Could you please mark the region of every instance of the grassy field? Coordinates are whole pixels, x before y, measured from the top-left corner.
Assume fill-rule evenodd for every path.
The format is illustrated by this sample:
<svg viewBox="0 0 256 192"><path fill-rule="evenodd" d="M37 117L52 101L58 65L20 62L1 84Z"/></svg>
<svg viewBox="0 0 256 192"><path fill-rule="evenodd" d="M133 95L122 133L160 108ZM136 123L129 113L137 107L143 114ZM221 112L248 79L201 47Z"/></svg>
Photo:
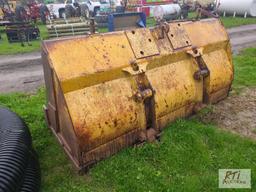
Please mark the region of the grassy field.
<svg viewBox="0 0 256 192"><path fill-rule="evenodd" d="M223 168L247 168L252 169L252 176L253 190L256 191L256 142L230 133L217 128L216 126L200 122L196 116L189 119L181 119L169 125L164 131L160 142L152 144L148 143L140 147L131 147L123 150L118 154L99 163L91 169L87 175L83 176L79 176L74 170L70 162L57 142L53 135L46 126L42 110L42 106L45 102L45 91L43 87L34 95L16 94L0 95L0 105L9 107L23 117L30 128L33 138L33 143L35 148L39 155L42 173L42 191L51 192L56 192L117 191L146 192L171 191L218 191L218 169ZM236 73L234 84L234 91L243 87L256 86L256 48L246 49L241 55L234 57L234 61Z"/></svg>
<svg viewBox="0 0 256 192"><path fill-rule="evenodd" d="M47 39L48 34L45 25L38 25L40 32L40 40L31 41L32 46L28 46L25 42L25 46L23 47L22 48L21 43L9 43L7 37L5 33L3 33L1 34L2 38L2 40L0 40L0 55L12 54L23 53L31 52L35 51L39 51L40 49L41 43L41 39ZM4 29L2 26L0 29L0 31Z"/></svg>
<svg viewBox="0 0 256 192"><path fill-rule="evenodd" d="M226 28L236 27L239 26L243 25L256 24L256 18L250 17L245 18L243 17L237 17L233 18L232 16L228 16L226 17L220 17L221 20ZM195 18L196 17L196 13L194 12L190 12L188 17L191 19L191 18Z"/></svg>
<svg viewBox="0 0 256 192"><path fill-rule="evenodd" d="M47 39L47 35L48 36L46 27L43 25L38 25L39 28L41 33L41 38L40 40L34 41L32 42L32 46L27 45L24 47L21 46L20 43L15 43L9 44L6 36L3 32L2 35L3 40L0 43L0 55L23 53L24 53L41 50L40 49L41 40L42 39ZM251 24L256 24L256 18L242 18L238 17L236 18L228 17L224 17L226 18L221 18L222 22L223 22L224 26L228 28L242 25ZM151 27L155 25L155 20L152 18L148 18L147 21L147 27ZM100 27L99 32L107 32L107 28L101 28ZM195 14L191 13L193 14L189 14L190 18L195 16ZM0 28L0 31L4 29Z"/></svg>
<svg viewBox="0 0 256 192"><path fill-rule="evenodd" d="M243 25L256 24L256 18L251 18L235 17L237 18L229 17L222 17L221 20L226 28L236 27L239 26Z"/></svg>
<svg viewBox="0 0 256 192"><path fill-rule="evenodd" d="M256 86L256 48L246 49L242 54L234 57L235 73L235 79L233 83L233 86L234 90L239 92L242 88L252 86Z"/></svg>

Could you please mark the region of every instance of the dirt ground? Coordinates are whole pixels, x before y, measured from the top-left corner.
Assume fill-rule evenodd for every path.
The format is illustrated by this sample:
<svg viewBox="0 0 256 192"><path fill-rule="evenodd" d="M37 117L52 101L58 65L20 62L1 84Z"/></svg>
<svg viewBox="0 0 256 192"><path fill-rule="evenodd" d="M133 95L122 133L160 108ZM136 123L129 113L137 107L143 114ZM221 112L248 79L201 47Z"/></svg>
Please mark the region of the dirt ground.
<svg viewBox="0 0 256 192"><path fill-rule="evenodd" d="M255 24L253 25L246 25L238 27L231 28L227 30L231 41L232 48L233 54L239 54L239 52L245 48L250 47L255 47L256 45L256 26Z"/></svg>
<svg viewBox="0 0 256 192"><path fill-rule="evenodd" d="M254 88L248 88L244 90L238 95L233 95L213 106L213 110L207 114L200 118L202 121L208 123L214 123L219 127L225 129L243 136L251 138L256 139L256 87Z"/></svg>
<svg viewBox="0 0 256 192"><path fill-rule="evenodd" d="M32 93L36 92L38 88L44 84L43 72L43 68L41 62L40 53L35 53L35 56L31 57L32 58L27 59L25 54L20 58L17 61L16 57L18 56L1 56L0 61L0 93L3 94L3 93L18 92ZM5 60L11 60L9 63L5 62Z"/></svg>

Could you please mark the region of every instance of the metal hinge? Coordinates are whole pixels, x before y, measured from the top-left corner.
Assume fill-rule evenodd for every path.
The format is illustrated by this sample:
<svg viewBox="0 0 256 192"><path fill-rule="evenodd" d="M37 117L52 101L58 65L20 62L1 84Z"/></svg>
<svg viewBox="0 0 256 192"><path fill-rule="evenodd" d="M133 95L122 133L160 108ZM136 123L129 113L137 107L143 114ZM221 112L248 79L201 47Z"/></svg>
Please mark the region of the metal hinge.
<svg viewBox="0 0 256 192"><path fill-rule="evenodd" d="M198 49L194 47L193 46L192 50L187 51L188 54L195 58L196 61L199 67L199 70L194 73L194 79L197 80L203 80L204 78L209 76L210 74L210 72L205 62L202 57L203 54L201 53L203 52L202 49Z"/></svg>
<svg viewBox="0 0 256 192"><path fill-rule="evenodd" d="M134 96L136 102L143 102L144 100L153 96L153 92L149 87L148 89L144 89L146 90L136 92Z"/></svg>

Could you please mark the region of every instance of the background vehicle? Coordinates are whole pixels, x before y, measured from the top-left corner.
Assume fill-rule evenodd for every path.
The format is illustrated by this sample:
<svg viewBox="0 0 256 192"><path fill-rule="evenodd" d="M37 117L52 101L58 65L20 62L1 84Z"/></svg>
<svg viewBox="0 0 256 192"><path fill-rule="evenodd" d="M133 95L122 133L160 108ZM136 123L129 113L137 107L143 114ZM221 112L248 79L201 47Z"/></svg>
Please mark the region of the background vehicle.
<svg viewBox="0 0 256 192"><path fill-rule="evenodd" d="M78 16L82 16L88 18L92 16L95 16L100 9L101 5L101 2L97 0L65 0L67 1L61 0L57 0L56 2L48 4L47 6L53 18L60 18Z"/></svg>
<svg viewBox="0 0 256 192"><path fill-rule="evenodd" d="M65 16L65 4L64 0L58 0L54 1L50 2L52 3L47 4L48 10L49 8L50 16L53 18L64 18Z"/></svg>
<svg viewBox="0 0 256 192"><path fill-rule="evenodd" d="M14 15L15 10L16 6L16 1L0 0L0 19L3 20L11 20L11 19Z"/></svg>
<svg viewBox="0 0 256 192"><path fill-rule="evenodd" d="M102 7L104 3L103 1L87 0L87 7L84 9L85 17L89 18L87 17L93 16L93 17L99 12L101 7Z"/></svg>
<svg viewBox="0 0 256 192"><path fill-rule="evenodd" d="M34 1L24 2L22 5L20 2L16 3L16 1L0 0L0 13L1 19L5 20L12 21L26 22L31 21L35 22L40 19L43 23L46 23L46 19L49 15L49 11L46 5L45 4L41 4Z"/></svg>

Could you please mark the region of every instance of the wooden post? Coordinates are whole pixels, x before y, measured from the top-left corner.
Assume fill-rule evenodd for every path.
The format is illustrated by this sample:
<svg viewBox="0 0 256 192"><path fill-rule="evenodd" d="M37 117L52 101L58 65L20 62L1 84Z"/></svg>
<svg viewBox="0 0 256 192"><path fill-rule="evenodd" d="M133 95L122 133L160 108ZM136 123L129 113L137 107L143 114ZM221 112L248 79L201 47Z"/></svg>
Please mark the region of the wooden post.
<svg viewBox="0 0 256 192"><path fill-rule="evenodd" d="M95 33L95 22L94 18L90 18L90 33L93 34Z"/></svg>

